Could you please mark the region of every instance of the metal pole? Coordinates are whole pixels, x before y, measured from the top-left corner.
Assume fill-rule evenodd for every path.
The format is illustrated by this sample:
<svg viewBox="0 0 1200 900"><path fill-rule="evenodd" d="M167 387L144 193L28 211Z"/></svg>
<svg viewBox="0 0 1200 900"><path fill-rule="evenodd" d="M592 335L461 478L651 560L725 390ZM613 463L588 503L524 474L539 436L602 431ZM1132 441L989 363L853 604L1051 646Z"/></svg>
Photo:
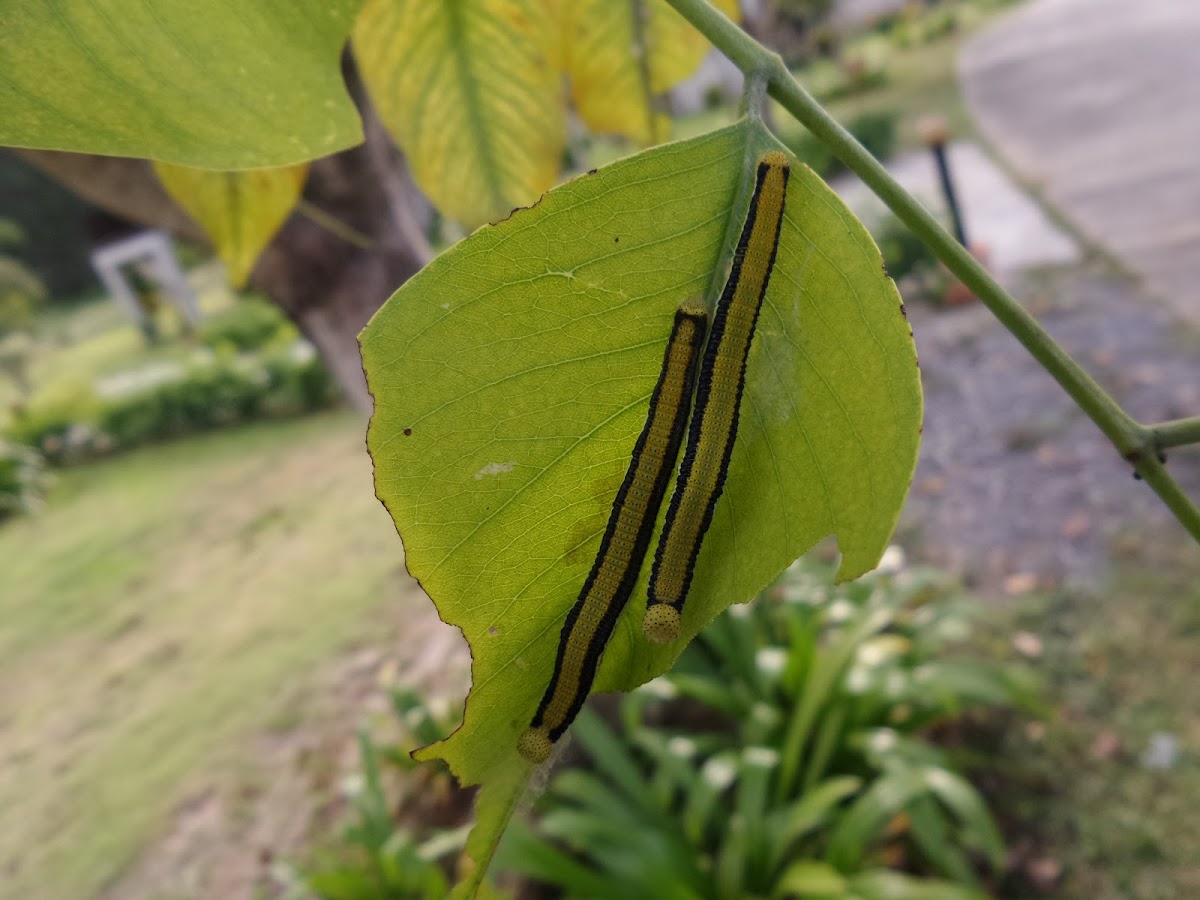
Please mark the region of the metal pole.
<svg viewBox="0 0 1200 900"><path fill-rule="evenodd" d="M945 120L940 116L931 116L922 120L918 126L923 140L932 150L943 194L951 219L952 231L957 241L964 247L968 246L963 220L949 167L946 149L948 137L948 130Z"/></svg>

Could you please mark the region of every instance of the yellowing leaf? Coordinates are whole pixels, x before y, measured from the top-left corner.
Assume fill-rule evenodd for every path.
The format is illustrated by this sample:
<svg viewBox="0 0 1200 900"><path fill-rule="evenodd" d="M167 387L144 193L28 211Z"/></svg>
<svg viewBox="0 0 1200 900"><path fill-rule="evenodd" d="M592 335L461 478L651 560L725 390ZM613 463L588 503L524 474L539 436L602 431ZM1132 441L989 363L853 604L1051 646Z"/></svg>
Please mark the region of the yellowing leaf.
<svg viewBox="0 0 1200 900"><path fill-rule="evenodd" d="M406 283L376 315L361 336L364 364L376 405L367 440L375 464L376 488L404 539L407 567L429 593L444 620L460 627L471 647L473 683L462 725L450 738L422 750L422 758L442 757L465 784L483 783L469 853L482 871L530 773L515 749L550 679L562 625L589 571L647 411L677 305L686 298L713 297L749 203L746 185L758 153L778 145L759 125L744 122L716 133L646 151L559 186L538 204L457 244ZM913 473L920 430L921 398L914 346L896 291L866 230L812 171L794 162L776 261L749 357L739 427L726 486L703 545L675 646L650 645L642 633L648 564L601 660L597 690L629 689L664 672L691 638L729 604L750 599L819 538L836 533L846 579L874 567L888 542Z"/></svg>
<svg viewBox="0 0 1200 900"><path fill-rule="evenodd" d="M158 159L221 170L284 165L326 155L362 141L361 122L342 80L339 57L361 0L295 0L267 3L246 0L60 0L9 0L0 5L0 144Z"/></svg>
<svg viewBox="0 0 1200 900"><path fill-rule="evenodd" d="M625 135L643 146L658 142L667 131L665 117L655 113L653 98L693 74L710 47L706 39L664 1L656 0L557 0L562 31L563 65L571 80L572 99L582 119L595 131ZM733 17L737 17L737 0L716 0L715 5Z"/></svg>
<svg viewBox="0 0 1200 900"><path fill-rule="evenodd" d="M515 207L529 204L554 183L558 175L565 139L565 113L561 76L552 61L554 25L539 0L368 0L355 26L352 40L360 71L381 118L406 155L417 183L444 214L470 227L501 218Z"/></svg>
<svg viewBox="0 0 1200 900"><path fill-rule="evenodd" d="M242 287L247 280L259 255L286 219L299 198L308 169L307 164L279 168L231 172L220 172L156 163L156 173L168 192L199 224L211 240L235 287Z"/></svg>
<svg viewBox="0 0 1200 900"><path fill-rule="evenodd" d="M655 131L646 83L634 54L639 28L635 29L635 0L560 0L563 25L563 40L565 68L570 78L572 100L579 115L592 130L603 133L624 134L641 144L652 144Z"/></svg>

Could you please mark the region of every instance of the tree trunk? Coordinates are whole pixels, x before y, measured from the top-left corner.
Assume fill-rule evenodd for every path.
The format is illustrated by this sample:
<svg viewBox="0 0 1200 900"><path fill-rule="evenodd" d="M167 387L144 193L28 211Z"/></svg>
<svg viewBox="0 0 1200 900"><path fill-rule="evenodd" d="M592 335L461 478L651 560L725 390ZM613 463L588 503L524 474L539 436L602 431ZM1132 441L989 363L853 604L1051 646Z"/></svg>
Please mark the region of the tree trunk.
<svg viewBox="0 0 1200 900"><path fill-rule="evenodd" d="M413 212L419 199L407 179L406 171L382 130L368 125L366 144L313 162L305 195L307 202L369 240L369 247L353 235L339 236L310 216L293 214L260 258L251 281L279 304L316 346L350 402L368 412L371 407L356 337L382 303L433 255Z"/></svg>
<svg viewBox="0 0 1200 900"><path fill-rule="evenodd" d="M285 223L258 261L250 282L278 304L315 346L349 401L364 412L371 408L357 343L357 334L390 294L425 264L432 255L416 213L422 203L401 159L368 109L365 144L312 163L302 205ZM198 229L165 194L147 161L69 153L17 151L34 165L96 205L139 224L167 229L184 238L202 239ZM329 216L338 223L331 227L318 223Z"/></svg>

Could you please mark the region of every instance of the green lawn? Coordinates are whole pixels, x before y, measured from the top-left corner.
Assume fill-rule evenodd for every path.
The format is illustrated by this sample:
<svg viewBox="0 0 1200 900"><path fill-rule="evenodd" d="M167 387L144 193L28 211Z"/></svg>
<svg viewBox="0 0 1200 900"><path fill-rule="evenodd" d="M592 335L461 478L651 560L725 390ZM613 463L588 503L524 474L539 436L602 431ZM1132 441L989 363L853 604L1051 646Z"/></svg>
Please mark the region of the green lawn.
<svg viewBox="0 0 1200 900"><path fill-rule="evenodd" d="M188 776L204 769L231 741L268 721L283 701L289 682L367 632L372 612L389 603L426 604L403 571L401 546L387 515L374 498L361 418L345 411L293 422L250 426L150 448L102 463L64 471L43 513L0 528L0 897L58 899L89 896L114 876L165 821Z"/></svg>

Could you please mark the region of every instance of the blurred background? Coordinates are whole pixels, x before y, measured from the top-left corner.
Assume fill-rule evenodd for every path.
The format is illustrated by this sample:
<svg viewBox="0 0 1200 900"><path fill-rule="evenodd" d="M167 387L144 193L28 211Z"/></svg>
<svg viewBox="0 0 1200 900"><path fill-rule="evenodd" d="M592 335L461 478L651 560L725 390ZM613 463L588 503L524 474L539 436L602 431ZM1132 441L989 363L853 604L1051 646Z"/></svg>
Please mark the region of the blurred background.
<svg viewBox="0 0 1200 900"><path fill-rule="evenodd" d="M366 144L313 163L301 198L255 263L219 258L145 161L39 151L0 150L0 898L444 897L472 800L434 766L414 767L406 753L454 726L469 679L466 647L405 572L401 542L374 494L363 437L369 403L353 337L397 285L466 231L421 196L346 62L366 124ZM566 765L503 846L497 866L519 897L1200 897L1200 557L1178 524L1046 373L818 141L777 108L771 126L867 222L904 297L920 355L927 410L920 463L900 529L880 571L851 586L832 587L834 547L818 546L752 606L732 609L695 643L670 675L582 717ZM1132 415L1147 423L1200 414L1200 6L1188 0L744 0L743 26L782 55L804 86L953 231ZM741 74L715 52L665 98L671 138L691 137L736 119ZM631 153L638 145L572 124L563 178ZM1169 468L1192 497L1200 496L1200 453L1177 449Z"/></svg>

